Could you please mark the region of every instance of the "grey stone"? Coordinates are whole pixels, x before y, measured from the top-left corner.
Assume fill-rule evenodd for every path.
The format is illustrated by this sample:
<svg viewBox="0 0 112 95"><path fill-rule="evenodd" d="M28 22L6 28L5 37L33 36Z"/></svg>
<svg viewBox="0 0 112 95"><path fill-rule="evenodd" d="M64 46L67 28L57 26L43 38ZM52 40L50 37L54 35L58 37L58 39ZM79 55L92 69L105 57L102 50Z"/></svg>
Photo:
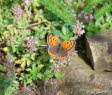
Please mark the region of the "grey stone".
<svg viewBox="0 0 112 95"><path fill-rule="evenodd" d="M100 34L95 34L90 37L86 37L86 43L87 53L88 59L89 57L93 66L94 70L101 71L105 70L112 71L112 31L107 31L109 32L103 32Z"/></svg>
<svg viewBox="0 0 112 95"><path fill-rule="evenodd" d="M55 85L49 85L45 88L47 89L42 91L43 93L44 91L44 94L40 94L43 95L108 95L112 95L112 72L101 72L92 70L86 63L85 61L78 56L77 55L75 56L70 57L69 61L69 65L65 67L60 68L61 71L64 75L65 76L60 79L55 80L57 81ZM46 94L45 93L45 90L46 92Z"/></svg>
<svg viewBox="0 0 112 95"><path fill-rule="evenodd" d="M72 64L68 66L61 69L64 75L65 76L61 79L57 80L59 89L57 95L112 95L112 72L98 72L97 70L97 72L91 69L79 56L75 56L70 59L70 64Z"/></svg>

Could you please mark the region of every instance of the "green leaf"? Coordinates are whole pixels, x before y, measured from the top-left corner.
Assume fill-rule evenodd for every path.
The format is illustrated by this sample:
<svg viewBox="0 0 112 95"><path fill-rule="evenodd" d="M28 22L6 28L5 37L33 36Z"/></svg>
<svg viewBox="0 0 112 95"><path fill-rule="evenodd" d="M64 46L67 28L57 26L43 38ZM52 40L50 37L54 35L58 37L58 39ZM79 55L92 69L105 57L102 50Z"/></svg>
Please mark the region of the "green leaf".
<svg viewBox="0 0 112 95"><path fill-rule="evenodd" d="M2 65L0 63L0 71L5 71L7 69Z"/></svg>
<svg viewBox="0 0 112 95"><path fill-rule="evenodd" d="M31 59L34 60L35 60L36 53L34 53L31 55Z"/></svg>
<svg viewBox="0 0 112 95"><path fill-rule="evenodd" d="M66 26L63 26L62 28L62 32L65 36L67 33L67 31Z"/></svg>
<svg viewBox="0 0 112 95"><path fill-rule="evenodd" d="M63 74L59 72L58 72L54 74L57 79L61 79L59 78L63 77Z"/></svg>
<svg viewBox="0 0 112 95"><path fill-rule="evenodd" d="M8 25L7 28L8 29L12 28L14 26L12 25Z"/></svg>
<svg viewBox="0 0 112 95"><path fill-rule="evenodd" d="M43 78L43 74L39 73L37 74L37 78L42 79Z"/></svg>
<svg viewBox="0 0 112 95"><path fill-rule="evenodd" d="M35 70L36 68L36 64L32 64L32 69Z"/></svg>
<svg viewBox="0 0 112 95"><path fill-rule="evenodd" d="M2 27L1 29L0 27L0 31L4 31L6 29Z"/></svg>
<svg viewBox="0 0 112 95"><path fill-rule="evenodd" d="M54 76L52 75L47 75L49 76L45 77L45 80L48 80Z"/></svg>
<svg viewBox="0 0 112 95"><path fill-rule="evenodd" d="M24 60L21 65L22 69L23 68L26 66L26 62Z"/></svg>
<svg viewBox="0 0 112 95"><path fill-rule="evenodd" d="M37 79L37 75L40 71L43 66L44 65L40 65L36 66L36 64L32 64L32 68L31 72L33 80Z"/></svg>
<svg viewBox="0 0 112 95"><path fill-rule="evenodd" d="M62 34L60 30L53 30L53 34L55 35L59 35Z"/></svg>
<svg viewBox="0 0 112 95"><path fill-rule="evenodd" d="M25 54L21 56L27 58L30 57L30 54L28 53Z"/></svg>
<svg viewBox="0 0 112 95"><path fill-rule="evenodd" d="M93 33L91 32L87 32L87 36L92 36Z"/></svg>
<svg viewBox="0 0 112 95"><path fill-rule="evenodd" d="M27 60L27 66L29 66L31 64L31 60L27 58L26 62Z"/></svg>
<svg viewBox="0 0 112 95"><path fill-rule="evenodd" d="M37 68L35 63L34 65L33 63L31 72L33 80L35 80L37 78L38 68Z"/></svg>
<svg viewBox="0 0 112 95"><path fill-rule="evenodd" d="M44 66L45 65L39 64L38 67L39 70L41 70Z"/></svg>
<svg viewBox="0 0 112 95"><path fill-rule="evenodd" d="M94 31L95 28L91 26L92 27L89 26L85 28L89 31Z"/></svg>
<svg viewBox="0 0 112 95"><path fill-rule="evenodd" d="M105 23L104 25L103 23L103 28L105 29L109 28L110 23L109 25L109 23Z"/></svg>
<svg viewBox="0 0 112 95"><path fill-rule="evenodd" d="M70 39L73 35L72 33L68 33L67 35L61 35L61 38L65 41Z"/></svg>
<svg viewBox="0 0 112 95"><path fill-rule="evenodd" d="M29 71L33 70L30 68L26 68L28 69L24 69L29 72Z"/></svg>
<svg viewBox="0 0 112 95"><path fill-rule="evenodd" d="M59 23L56 21L52 21L52 24L55 26L59 26Z"/></svg>

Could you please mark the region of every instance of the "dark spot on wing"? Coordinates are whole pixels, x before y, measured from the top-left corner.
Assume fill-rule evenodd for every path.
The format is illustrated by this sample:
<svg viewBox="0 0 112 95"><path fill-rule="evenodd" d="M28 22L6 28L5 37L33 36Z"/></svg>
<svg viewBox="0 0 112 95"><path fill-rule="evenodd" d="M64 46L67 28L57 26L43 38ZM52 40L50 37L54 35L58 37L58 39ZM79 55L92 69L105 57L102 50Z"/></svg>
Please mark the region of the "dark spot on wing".
<svg viewBox="0 0 112 95"><path fill-rule="evenodd" d="M54 37L53 40L55 39Z"/></svg>

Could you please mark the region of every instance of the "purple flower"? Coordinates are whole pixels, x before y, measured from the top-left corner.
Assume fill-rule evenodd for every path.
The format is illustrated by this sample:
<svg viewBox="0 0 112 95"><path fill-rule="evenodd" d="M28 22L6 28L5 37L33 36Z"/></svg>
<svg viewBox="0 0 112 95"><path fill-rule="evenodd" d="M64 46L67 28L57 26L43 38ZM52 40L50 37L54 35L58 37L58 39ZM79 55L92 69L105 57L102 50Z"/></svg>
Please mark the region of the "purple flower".
<svg viewBox="0 0 112 95"><path fill-rule="evenodd" d="M78 35L79 36L83 35L85 33L84 28L85 27L81 22L80 24L79 19L76 23L76 25L71 26L73 30L74 34Z"/></svg>
<svg viewBox="0 0 112 95"><path fill-rule="evenodd" d="M80 13L83 14L84 14L84 13L83 9Z"/></svg>
<svg viewBox="0 0 112 95"><path fill-rule="evenodd" d="M34 36L31 36L26 38L27 40L26 45L24 46L26 51L32 53L38 49L35 47L36 46L34 45L39 43L32 37Z"/></svg>
<svg viewBox="0 0 112 95"><path fill-rule="evenodd" d="M15 59L12 55L8 54L7 53L6 59L8 63L10 63L14 62Z"/></svg>
<svg viewBox="0 0 112 95"><path fill-rule="evenodd" d="M22 17L24 12L23 11L23 10L20 5L15 5L12 9L13 13L18 17Z"/></svg>
<svg viewBox="0 0 112 95"><path fill-rule="evenodd" d="M29 5L28 4L32 1L30 0L23 0L25 4Z"/></svg>
<svg viewBox="0 0 112 95"><path fill-rule="evenodd" d="M91 14L89 15L90 19L93 19L93 17L94 19L93 14Z"/></svg>
<svg viewBox="0 0 112 95"><path fill-rule="evenodd" d="M80 18L82 15L81 13L80 13L76 16Z"/></svg>
<svg viewBox="0 0 112 95"><path fill-rule="evenodd" d="M82 35L86 32L83 30L79 33Z"/></svg>
<svg viewBox="0 0 112 95"><path fill-rule="evenodd" d="M85 20L86 19L90 18L88 16L84 16Z"/></svg>

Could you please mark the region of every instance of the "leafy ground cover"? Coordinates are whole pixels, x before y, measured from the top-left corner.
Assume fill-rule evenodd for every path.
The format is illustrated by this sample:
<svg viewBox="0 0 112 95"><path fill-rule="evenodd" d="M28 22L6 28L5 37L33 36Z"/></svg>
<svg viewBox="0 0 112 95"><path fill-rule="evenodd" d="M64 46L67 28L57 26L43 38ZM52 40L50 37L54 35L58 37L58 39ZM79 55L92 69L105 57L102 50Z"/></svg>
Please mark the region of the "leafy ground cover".
<svg viewBox="0 0 112 95"><path fill-rule="evenodd" d="M67 62L65 61L58 61L49 56L47 52L47 35L49 34L53 34L59 36L64 41L71 39L75 41L78 39L80 40L81 36L86 32L85 36L86 35L90 36L94 33L99 33L106 29L112 29L112 4L110 0L104 1L106 0L1 0L0 3L0 83L3 85L0 85L0 95L11 95L18 92L19 91L23 88L29 86L33 86L39 82L42 81L45 83L52 79L58 79L62 77L63 77L63 75L57 67L57 62L59 65Z"/></svg>

